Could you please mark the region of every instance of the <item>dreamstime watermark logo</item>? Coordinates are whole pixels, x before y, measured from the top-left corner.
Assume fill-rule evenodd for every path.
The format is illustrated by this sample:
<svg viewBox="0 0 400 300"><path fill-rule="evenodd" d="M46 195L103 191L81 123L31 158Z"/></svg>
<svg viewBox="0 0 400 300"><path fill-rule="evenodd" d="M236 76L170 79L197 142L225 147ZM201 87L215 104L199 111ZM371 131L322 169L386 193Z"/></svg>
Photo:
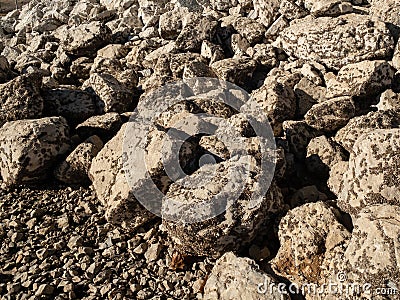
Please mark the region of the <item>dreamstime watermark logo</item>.
<svg viewBox="0 0 400 300"><path fill-rule="evenodd" d="M320 285L315 283L310 283L299 285L295 283L291 283L289 284L273 282L268 276L264 276L264 282L259 283L257 287L257 292L261 294L281 294L282 296L290 294L315 295L328 295L349 296L372 295L399 295L399 292L396 286L392 286L373 288L371 283L348 282L347 274L341 271L336 274L336 281L330 280L326 283Z"/></svg>
<svg viewBox="0 0 400 300"><path fill-rule="evenodd" d="M125 129L123 145L123 166L125 177L135 198L149 211L168 220L189 223L204 221L222 213L241 197L254 167L254 159L248 154L249 150L241 129L247 126L247 132L251 131L251 136L259 140L259 157L257 157L258 172L256 180L252 185L251 196L247 207L251 208L259 204L268 190L273 178L275 167L275 153L276 147L273 133L267 117L262 108L256 101L249 101L250 97L246 91L231 83L212 78L193 78L163 86L150 92L143 96ZM222 179L217 176L218 168L216 163L223 161L216 155L200 149L199 139L205 136L212 136L222 143L229 153L229 160L233 165L228 164ZM223 180L223 184L218 185L221 189L211 195L206 195L199 201L193 202L186 198L180 199L168 196L165 191L172 185L179 185L182 191L210 191L210 186L217 180ZM191 174L207 164L214 164L215 168L209 168L195 180L184 180ZM240 125L229 119L233 115L241 115L236 120Z"/></svg>

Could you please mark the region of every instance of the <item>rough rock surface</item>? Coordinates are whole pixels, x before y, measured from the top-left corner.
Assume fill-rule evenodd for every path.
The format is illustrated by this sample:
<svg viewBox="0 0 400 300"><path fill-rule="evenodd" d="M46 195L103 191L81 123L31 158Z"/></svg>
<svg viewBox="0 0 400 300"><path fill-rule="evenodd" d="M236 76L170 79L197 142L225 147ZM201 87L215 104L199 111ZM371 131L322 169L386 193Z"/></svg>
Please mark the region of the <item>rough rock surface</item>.
<svg viewBox="0 0 400 300"><path fill-rule="evenodd" d="M374 20L367 16L352 14L348 14L336 18L326 17L314 18L310 16L291 23L290 27L283 30L280 35L282 47L290 56L310 61L316 61L322 63L331 68L337 70L350 63L354 63L370 59L388 58L394 46L393 39L384 22Z"/></svg>
<svg viewBox="0 0 400 300"><path fill-rule="evenodd" d="M1 85L0 86L0 125L2 125L8 121L13 121L21 119L27 119L41 117L43 106L43 100L40 94L40 77L35 74L28 74L15 78L15 79Z"/></svg>
<svg viewBox="0 0 400 300"><path fill-rule="evenodd" d="M69 150L69 137L68 126L64 118L60 117L52 117L47 118L28 120L23 120L8 122L0 128L0 146L1 168L1 175L5 184L9 186L29 182L36 182L43 179L48 175L48 171L59 155L62 155Z"/></svg>
<svg viewBox="0 0 400 300"><path fill-rule="evenodd" d="M366 206L379 203L384 203L398 205L400 199L398 186L399 182L398 165L399 161L399 142L398 137L400 133L399 129L378 129L361 136L356 142L350 155L348 171L343 175L343 188L338 198L338 205L345 211L353 215Z"/></svg>

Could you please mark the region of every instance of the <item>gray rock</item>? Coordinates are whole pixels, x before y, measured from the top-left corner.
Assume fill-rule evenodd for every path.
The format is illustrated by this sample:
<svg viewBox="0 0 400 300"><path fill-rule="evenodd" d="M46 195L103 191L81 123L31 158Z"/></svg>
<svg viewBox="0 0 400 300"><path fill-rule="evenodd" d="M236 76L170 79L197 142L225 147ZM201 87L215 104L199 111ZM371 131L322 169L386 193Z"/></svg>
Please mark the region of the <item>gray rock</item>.
<svg viewBox="0 0 400 300"><path fill-rule="evenodd" d="M349 213L353 216L366 206L379 203L385 203L395 205L399 205L399 168L397 167L398 161L399 138L400 133L399 129L377 129L361 136L354 145L349 160L349 167L343 178L343 187L338 199L338 204L341 209Z"/></svg>
<svg viewBox="0 0 400 300"><path fill-rule="evenodd" d="M280 35L280 39L282 46L286 53L292 57L299 58L309 61L316 61L324 64L330 68L337 70L350 63L354 63L370 59L383 59L389 56L394 47L392 36L384 23L366 16L353 14L338 16L337 18L327 17L314 18L311 16L292 22L290 26L282 31Z"/></svg>
<svg viewBox="0 0 400 300"><path fill-rule="evenodd" d="M0 129L0 167L3 180L6 185L13 185L40 181L48 175L48 171L59 155L65 154L69 149L68 125L63 117L52 117L39 119L14 121L6 123Z"/></svg>
<svg viewBox="0 0 400 300"><path fill-rule="evenodd" d="M330 132L335 131L342 127L346 125L349 120L355 116L356 110L354 103L351 97L338 97L313 105L309 111L306 114L304 118L306 123L310 126L318 130L325 132Z"/></svg>
<svg viewBox="0 0 400 300"><path fill-rule="evenodd" d="M35 74L26 74L18 77L4 84L0 85L0 126L7 122L23 119L29 119L41 117L43 106L43 99L40 95L41 78Z"/></svg>

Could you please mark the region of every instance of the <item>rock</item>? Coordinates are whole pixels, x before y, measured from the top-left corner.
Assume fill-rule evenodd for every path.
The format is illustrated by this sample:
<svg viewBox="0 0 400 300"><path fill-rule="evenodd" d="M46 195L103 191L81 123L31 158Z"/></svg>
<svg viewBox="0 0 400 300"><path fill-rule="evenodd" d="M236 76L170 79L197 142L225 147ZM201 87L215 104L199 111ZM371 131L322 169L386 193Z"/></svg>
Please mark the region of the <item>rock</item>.
<svg viewBox="0 0 400 300"><path fill-rule="evenodd" d="M233 24L234 29L252 45L262 42L263 39L265 35L266 30L264 26L256 21L249 18L243 17L237 17L233 23L232 26Z"/></svg>
<svg viewBox="0 0 400 300"><path fill-rule="evenodd" d="M394 46L393 40L384 22L374 20L367 16L352 14L338 16L337 18L327 17L314 18L311 16L292 22L290 26L281 32L280 37L282 47L287 54L292 57L304 59L306 61L316 61L323 64L332 69L338 70L350 63L356 63L364 60L375 59L383 59L388 57Z"/></svg>
<svg viewBox="0 0 400 300"><path fill-rule="evenodd" d="M226 300L231 299L246 299L253 300L260 299L260 295L265 294L267 298L272 300L283 299L289 299L289 296L278 292L278 283L273 277L261 271L256 263L252 260L248 258L237 257L232 252L228 252L218 259L208 278L204 287L204 294L203 299L207 300L216 299ZM270 285L274 286L271 294L270 290Z"/></svg>
<svg viewBox="0 0 400 300"><path fill-rule="evenodd" d="M93 183L93 187L99 200L105 207L107 220L111 223L120 224L125 221L133 227L137 227L154 218L154 215L145 209L135 198L133 194L133 187L129 185L125 176L123 166L122 156L124 152L123 146L124 142L125 132L128 124L124 124L118 132L116 136L109 141L102 149L93 160L89 172L89 177ZM138 179L141 179L140 175L138 173Z"/></svg>
<svg viewBox="0 0 400 300"><path fill-rule="evenodd" d="M220 46L212 43L206 40L207 41L203 41L201 47L201 55L206 58L210 60L210 64L211 64L217 61L221 60L225 58L223 50Z"/></svg>
<svg viewBox="0 0 400 300"><path fill-rule="evenodd" d="M55 177L59 180L68 184L84 184L90 182L88 176L89 169L93 158L96 156L103 146L103 143L98 136L92 136L77 146L73 152L59 165L55 171Z"/></svg>
<svg viewBox="0 0 400 300"><path fill-rule="evenodd" d="M348 170L349 162L347 161L339 161L339 162L333 165L330 170L329 174L329 178L327 184L330 189L335 195L339 195L340 194L343 187L343 177L344 173Z"/></svg>
<svg viewBox="0 0 400 300"><path fill-rule="evenodd" d="M306 122L302 121L284 121L282 126L285 137L288 142L290 148L290 152L294 154L298 159L304 159L306 155L306 150L307 146L312 138L316 137L318 135L318 131L309 126Z"/></svg>
<svg viewBox="0 0 400 300"><path fill-rule="evenodd" d="M318 86L307 78L302 78L296 85L294 88L294 91L297 98L297 116L304 116L313 105L319 103L326 101L326 88L324 87Z"/></svg>
<svg viewBox="0 0 400 300"><path fill-rule="evenodd" d="M314 186L307 186L302 188L298 190L292 195L290 199L290 203L291 207L297 207L307 203L320 202L318 201L324 202L329 198L323 193L319 191L317 187L313 185Z"/></svg>
<svg viewBox="0 0 400 300"><path fill-rule="evenodd" d="M397 127L400 121L398 114L391 111L379 111L375 112L371 112L366 115L361 116L352 118L347 124L336 133L334 140L338 143L350 153L354 152L353 151L353 147L355 143L360 136L364 134L372 131L376 129L389 129Z"/></svg>
<svg viewBox="0 0 400 300"><path fill-rule="evenodd" d="M114 112L110 112L103 115L93 116L86 120L81 124L77 125L76 130L79 136L83 139L89 138L90 136L95 135L99 136L102 141L107 141L113 137L118 131L122 125L122 119L119 114Z"/></svg>
<svg viewBox="0 0 400 300"><path fill-rule="evenodd" d="M272 269L279 275L284 277L300 286L303 284L313 283L318 285L326 283L331 274L335 274L333 267L339 262L346 248L351 236L350 232L338 221L339 212L333 208L322 202L304 204L297 208L290 210L286 216L282 219L279 225L279 235L280 247L277 255L272 261Z"/></svg>
<svg viewBox="0 0 400 300"><path fill-rule="evenodd" d="M48 295L52 295L54 291L54 287L50 285L46 284L41 284L43 285L40 285L35 293L35 295L39 297L42 296Z"/></svg>
<svg viewBox="0 0 400 300"><path fill-rule="evenodd" d="M46 110L46 114L52 116L63 116L73 125L79 124L88 118L96 114L98 110L93 96L87 92L75 89L61 88L45 91L43 95L44 103Z"/></svg>
<svg viewBox="0 0 400 300"><path fill-rule="evenodd" d="M331 167L337 163L346 159L346 157L340 146L331 139L324 136L319 136L311 140L307 147L306 165L309 172L323 176L327 176Z"/></svg>
<svg viewBox="0 0 400 300"><path fill-rule="evenodd" d="M327 84L327 97L332 98L342 96L366 96L371 97L390 87L395 73L393 67L388 62L381 60L376 61L364 61L357 63L347 65L340 69L336 78L328 81Z"/></svg>
<svg viewBox="0 0 400 300"><path fill-rule="evenodd" d="M310 126L318 130L325 132L331 132L337 130L342 127L346 125L349 120L355 116L356 111L354 103L351 97L338 97L313 105L309 111L306 114L304 118L306 123Z"/></svg>
<svg viewBox="0 0 400 300"><path fill-rule="evenodd" d="M384 22L386 22L393 35L398 39L400 32L399 28L400 26L400 9L396 0L386 0L382 1L374 0L370 0L371 6L369 10L370 15L378 18Z"/></svg>
<svg viewBox="0 0 400 300"><path fill-rule="evenodd" d="M190 13L184 17L183 22L183 27L175 42L177 48L182 51L194 51L192 52L200 51L202 43L205 40L210 41L214 35L217 25L217 21L213 17L209 16L202 16L198 14L194 14Z"/></svg>
<svg viewBox="0 0 400 300"><path fill-rule="evenodd" d="M252 101L256 102L261 106L268 117L271 126L273 130L275 135L279 136L282 132L282 125L285 120L289 120L294 118L295 113L296 109L296 100L294 92L292 88L284 84L277 82L273 84L267 82L258 89L252 92L251 97L249 101L246 105L250 106Z"/></svg>
<svg viewBox="0 0 400 300"><path fill-rule="evenodd" d="M379 203L383 203L395 205L399 205L400 194L399 187L399 168L397 167L399 151L399 138L400 133L399 129L377 129L361 136L354 145L349 160L349 167L343 178L343 188L338 198L338 206L343 210L353 216L366 206Z"/></svg>
<svg viewBox="0 0 400 300"><path fill-rule="evenodd" d="M396 47L394 55L392 61L394 67L398 70L400 70L400 42L398 42Z"/></svg>
<svg viewBox="0 0 400 300"><path fill-rule="evenodd" d="M272 45L266 44L257 44L252 47L249 47L246 51L247 55L248 55L259 64L267 68L271 69L278 66L278 60L276 52L276 47L275 49Z"/></svg>
<svg viewBox="0 0 400 300"><path fill-rule="evenodd" d="M379 103L376 105L378 109L378 110L382 111L391 110L398 112L400 111L400 93L394 93L393 90L387 90L381 94Z"/></svg>
<svg viewBox="0 0 400 300"><path fill-rule="evenodd" d="M263 187L254 185L261 176L257 171L254 160L251 156L243 156L239 158L237 156L217 164L206 164L189 176L176 181L170 186L162 205L163 224L178 249L183 253L199 256L205 255L214 257L218 257L226 251L237 250L241 244L251 241L255 236L263 220L272 214L286 210L280 190L273 182L264 198L258 198L258 189ZM257 175L250 175L242 168L249 168ZM256 198L249 202L252 196ZM229 190L229 196L225 193ZM197 184L200 180L202 185ZM245 187L242 182L246 182ZM244 189L243 193L239 192Z"/></svg>
<svg viewBox="0 0 400 300"><path fill-rule="evenodd" d="M33 74L26 74L18 77L4 84L0 85L0 126L9 121L13 121L23 119L29 119L41 117L43 106L43 99L40 95L41 78L37 75Z"/></svg>
<svg viewBox="0 0 400 300"><path fill-rule="evenodd" d="M274 0L253 0L254 9L260 23L264 25L267 28L275 21L278 16L279 9L280 5L280 1Z"/></svg>
<svg viewBox="0 0 400 300"><path fill-rule="evenodd" d="M128 53L128 49L125 45L117 44L110 44L102 48L97 51L97 56L100 57L111 59L121 59L125 57Z"/></svg>
<svg viewBox="0 0 400 300"><path fill-rule="evenodd" d="M148 248L144 255L146 259L147 263L157 260L160 253L162 249L162 245L159 243L154 243L156 244L151 244Z"/></svg>
<svg viewBox="0 0 400 300"><path fill-rule="evenodd" d="M115 78L111 75L107 74L103 74L93 73L88 80L87 83L94 91L100 100L99 105L102 111L106 112L118 112L120 113L132 110L136 107L136 101L134 97L133 91L128 89Z"/></svg>
<svg viewBox="0 0 400 300"><path fill-rule="evenodd" d="M84 57L80 57L72 61L72 63L70 67L70 72L79 79L85 80L89 78L90 74L90 70L92 66L93 62L90 58Z"/></svg>
<svg viewBox="0 0 400 300"><path fill-rule="evenodd" d="M344 255L344 261L343 272L347 274L347 279L342 283L345 285L353 283L366 283L370 284L370 289L359 296L371 297L368 292L374 295L377 288L385 289L391 294L399 288L398 284L400 277L400 267L397 259L390 259L397 256L396 250L399 246L399 242L398 237L400 233L400 220L399 218L400 208L397 206L382 204L367 207L360 212L354 219L354 227L350 241Z"/></svg>
<svg viewBox="0 0 400 300"><path fill-rule="evenodd" d="M81 25L75 25L70 28L66 31L66 35L61 35L61 43L62 47L66 52L68 54L79 56L93 56L99 48L100 49L110 38L111 32L109 28L98 21L92 21L94 22L79 24Z"/></svg>
<svg viewBox="0 0 400 300"><path fill-rule="evenodd" d="M183 18L186 12L184 9L175 9L171 11L169 11L161 15L159 21L159 26L158 30L160 35L163 39L172 40L176 39L179 35L182 29L182 24Z"/></svg>
<svg viewBox="0 0 400 300"><path fill-rule="evenodd" d="M24 120L8 122L0 128L0 167L3 180L7 186L40 181L48 175L48 171L59 155L65 154L69 149L68 125L63 117L51 117L47 118L28 120Z"/></svg>
<svg viewBox="0 0 400 300"><path fill-rule="evenodd" d="M228 58L221 60L217 61L211 64L211 67L219 79L231 82L236 84L242 86L250 80L256 67L256 63L254 60L247 58Z"/></svg>
<svg viewBox="0 0 400 300"><path fill-rule="evenodd" d="M304 1L297 1L295 2L291 0L284 0L280 2L279 12L282 16L288 20L300 19L308 15L310 13L303 7Z"/></svg>
<svg viewBox="0 0 400 300"><path fill-rule="evenodd" d="M321 1L315 0L304 0L304 7L309 10L311 14L317 17L326 16L338 16L344 14L349 13L353 11L353 7L349 1L337 0L325 0Z"/></svg>

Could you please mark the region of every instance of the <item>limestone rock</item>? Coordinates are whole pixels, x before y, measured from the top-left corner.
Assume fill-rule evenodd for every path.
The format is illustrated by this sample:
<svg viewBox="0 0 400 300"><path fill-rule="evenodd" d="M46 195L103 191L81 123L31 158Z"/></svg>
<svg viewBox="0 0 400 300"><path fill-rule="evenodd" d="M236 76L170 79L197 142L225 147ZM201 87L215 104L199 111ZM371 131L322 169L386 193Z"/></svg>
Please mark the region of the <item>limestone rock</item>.
<svg viewBox="0 0 400 300"><path fill-rule="evenodd" d="M339 161L331 167L329 174L329 178L327 184L330 189L335 195L339 195L340 194L343 187L343 177L344 173L348 170L349 162L347 161Z"/></svg>
<svg viewBox="0 0 400 300"><path fill-rule="evenodd" d="M338 70L348 64L370 59L383 59L388 57L394 47L392 36L384 23L366 16L353 14L349 14L340 16L336 18L328 17L313 18L311 16L292 22L290 26L281 32L280 37L282 46L286 53L292 57L300 58L309 61L316 61L324 64L330 68Z"/></svg>
<svg viewBox="0 0 400 300"><path fill-rule="evenodd" d="M257 15L260 22L262 24L267 28L275 21L278 16L278 13L280 5L280 1L274 0L253 0L254 9L256 14Z"/></svg>
<svg viewBox="0 0 400 300"><path fill-rule="evenodd" d="M351 97L338 97L313 105L310 110L306 113L305 117L305 122L312 127L318 130L325 132L331 132L337 130L342 127L346 125L349 120L354 117L356 111L354 103Z"/></svg>
<svg viewBox="0 0 400 300"><path fill-rule="evenodd" d="M305 8L310 11L310 13L317 17L326 16L336 16L352 12L353 11L353 7L349 1L337 0L305 0L304 3Z"/></svg>
<svg viewBox="0 0 400 300"><path fill-rule="evenodd" d="M96 135L100 137L102 141L107 141L113 137L119 130L122 125L122 121L121 117L118 113L114 113L110 112L112 113L107 113L103 115L94 116L89 118L82 123L76 126L76 130L80 137L84 139L88 138L93 135Z"/></svg>
<svg viewBox="0 0 400 300"><path fill-rule="evenodd" d="M22 75L4 84L0 85L0 125L2 125L6 122L15 120L36 118L41 116L43 108L43 100L40 93L41 78L35 74L28 74L26 75Z"/></svg>
<svg viewBox="0 0 400 300"><path fill-rule="evenodd" d="M272 261L272 267L277 274L286 278L299 285L309 283L322 284L327 282L329 276L333 270L332 266L338 263L345 250L351 235L349 231L338 221L339 215L338 211L322 202L304 204L297 208L290 210L286 216L282 219L279 225L279 238L281 246L277 255Z"/></svg>
<svg viewBox="0 0 400 300"><path fill-rule="evenodd" d="M361 116L353 118L342 128L337 132L334 138L336 142L343 146L348 152L352 153L354 144L360 136L364 134L372 131L376 129L389 129L397 127L400 121L398 114L391 111L379 111L375 112L371 112L366 115Z"/></svg>
<svg viewBox="0 0 400 300"><path fill-rule="evenodd" d="M248 258L237 257L234 253L228 252L218 259L207 280L204 289L204 294L203 299L208 300L217 299L226 300L235 299L246 300L244 299L255 300L260 299L261 295L265 292L266 297L272 300L285 299L289 299L289 296L278 292L278 283L273 277L261 271L255 261ZM276 284L275 288L272 289L272 294L270 291L270 284Z"/></svg>
<svg viewBox="0 0 400 300"><path fill-rule="evenodd" d="M0 128L0 164L1 175L5 184L9 186L25 183L37 182L43 179L48 175L48 171L59 156L65 154L69 149L69 139L68 126L65 119L61 117L52 117L40 119L23 120L8 122Z"/></svg>
<svg viewBox="0 0 400 300"><path fill-rule="evenodd" d="M228 58L226 59L220 60L211 64L211 67L217 76L222 80L228 81L236 84L240 86L244 85L248 81L250 80L254 71L256 67L256 63L254 60L247 58Z"/></svg>
<svg viewBox="0 0 400 300"><path fill-rule="evenodd" d="M304 77L296 84L294 89L297 99L297 116L304 116L313 105L317 103L320 103L326 100L326 88L321 86L316 85L314 82Z"/></svg>
<svg viewBox="0 0 400 300"><path fill-rule="evenodd" d="M95 54L97 50L101 48L110 38L110 29L98 21L93 21L95 22L80 24L82 25L73 26L66 31L67 34L65 36L61 36L61 43L64 50L69 54L80 56L91 56Z"/></svg>
<svg viewBox="0 0 400 300"><path fill-rule="evenodd" d="M347 65L340 69L336 78L328 81L327 84L327 97L330 98L342 96L368 96L370 97L377 94L383 90L391 86L393 77L395 73L393 67L386 61L379 60L377 61L364 61L357 63Z"/></svg>
<svg viewBox="0 0 400 300"><path fill-rule="evenodd" d="M106 112L117 112L122 113L133 109L136 105L136 100L135 102L133 91L127 88L111 75L107 74L101 74L95 73L90 76L87 82L88 86L92 88L100 100L99 105L102 111Z"/></svg>
<svg viewBox="0 0 400 300"><path fill-rule="evenodd" d="M313 128L309 126L306 122L302 121L294 121L284 121L282 126L285 138L288 142L290 148L290 152L294 154L298 159L304 159L306 155L306 150L309 143L311 139L319 135L319 132Z"/></svg>
<svg viewBox="0 0 400 300"><path fill-rule="evenodd" d="M63 116L70 122L74 125L79 124L79 123L96 114L98 109L97 109L94 97L90 94L84 91L74 89L70 89L66 88L59 88L46 91L43 96L46 110L46 114L50 115L59 116Z"/></svg>
<svg viewBox="0 0 400 300"><path fill-rule="evenodd" d="M59 180L68 184L82 184L89 183L88 173L92 160L103 147L103 143L98 136L92 136L77 146L73 152L69 154L67 158L59 165L55 171L55 177Z"/></svg>
<svg viewBox="0 0 400 300"><path fill-rule="evenodd" d="M379 103L376 105L378 109L378 110L382 111L391 110L398 112L400 111L400 93L396 93L391 90L387 90L381 94Z"/></svg>
<svg viewBox="0 0 400 300"><path fill-rule="evenodd" d="M400 129L378 129L361 136L354 145L349 160L349 167L343 178L343 188L338 198L338 204L341 209L349 213L353 216L366 206L379 203L385 203L395 205L399 205L400 194L399 185L399 177L400 177L398 165L399 161L399 143Z"/></svg>

